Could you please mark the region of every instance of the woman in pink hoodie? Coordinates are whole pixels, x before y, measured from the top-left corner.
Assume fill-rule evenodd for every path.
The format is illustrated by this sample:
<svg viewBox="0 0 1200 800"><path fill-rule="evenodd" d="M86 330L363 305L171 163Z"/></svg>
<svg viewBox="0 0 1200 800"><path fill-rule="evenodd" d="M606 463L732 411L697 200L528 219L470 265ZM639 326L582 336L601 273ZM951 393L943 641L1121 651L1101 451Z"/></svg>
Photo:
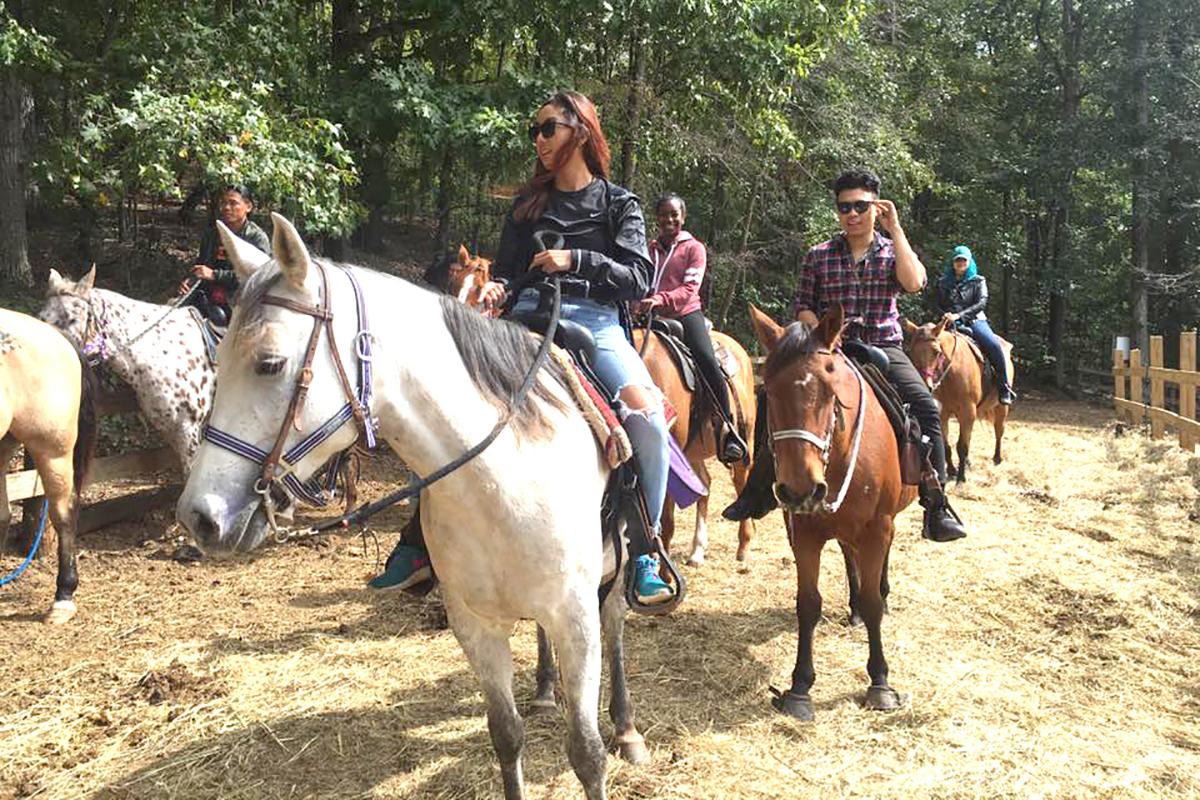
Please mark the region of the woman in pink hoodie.
<svg viewBox="0 0 1200 800"><path fill-rule="evenodd" d="M686 218L686 204L678 194L666 193L658 199L655 209L659 230L658 238L650 243L649 250L655 269L651 294L636 305L635 312L644 314L652 310L656 316L680 320L684 331L684 340L694 357L702 378L711 390L726 423L718 429L718 458L727 464L742 460L747 452L746 446L729 422L732 418L725 375L716 358L701 305L700 290L706 267L707 255L705 245L682 228Z"/></svg>

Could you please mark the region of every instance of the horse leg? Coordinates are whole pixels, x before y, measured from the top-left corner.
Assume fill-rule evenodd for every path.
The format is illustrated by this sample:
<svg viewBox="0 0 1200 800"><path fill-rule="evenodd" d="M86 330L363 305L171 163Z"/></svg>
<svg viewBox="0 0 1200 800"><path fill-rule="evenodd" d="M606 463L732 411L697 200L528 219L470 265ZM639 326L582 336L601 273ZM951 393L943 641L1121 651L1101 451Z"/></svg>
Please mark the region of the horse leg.
<svg viewBox="0 0 1200 800"><path fill-rule="evenodd" d="M969 458L970 444L976 412L975 408L969 406L964 412L958 415L959 421L959 434L956 447L959 460L956 483L961 485L965 482Z"/></svg>
<svg viewBox="0 0 1200 800"><path fill-rule="evenodd" d="M48 519L53 523L57 538L58 562L57 586L54 604L43 619L45 623L55 625L66 623L76 615L77 611L73 596L78 584L76 561L76 498L74 490L72 454L69 450L65 455L47 457L34 454L48 503Z"/></svg>
<svg viewBox="0 0 1200 800"><path fill-rule="evenodd" d="M554 694L554 688L557 677L557 671L554 661L553 650L548 635L539 623L537 630L538 658L536 672L536 691L527 713L532 715L546 713L557 710Z"/></svg>
<svg viewBox="0 0 1200 800"><path fill-rule="evenodd" d="M601 611L602 634L610 666L610 700L609 711L614 727L614 740L621 758L633 764L644 764L649 762L650 754L643 737L636 728L626 677L624 662L623 638L626 613L623 584L623 571L619 571L619 577L610 592Z"/></svg>
<svg viewBox="0 0 1200 800"><path fill-rule="evenodd" d="M509 632L484 623L468 611L462 610L448 602L447 610L453 631L473 670L480 680L485 698L489 731L492 743L500 764L505 800L522 800L525 796L523 776L520 758L523 745L524 724L517 710L512 690L513 674L512 657L508 639Z"/></svg>
<svg viewBox="0 0 1200 800"><path fill-rule="evenodd" d="M883 615L882 578L892 537L893 521L890 517L882 517L872 521L857 550L857 556L862 579L862 591L860 597L860 607L867 630L869 642L869 654L867 669L871 682L866 694L865 707L874 710L896 710L904 704L904 698L888 685L888 667L884 656L881 632L881 624Z"/></svg>
<svg viewBox="0 0 1200 800"><path fill-rule="evenodd" d="M797 577L797 596L796 607L798 623L798 643L797 658L792 677L792 685L789 690L773 700L772 704L777 710L803 721L812 721L814 716L811 698L809 692L815 680L815 671L812 659L813 634L821 613L822 602L818 584L821 552L823 542L817 537L793 533L793 551L796 559ZM792 527L796 524L793 518Z"/></svg>
<svg viewBox="0 0 1200 800"><path fill-rule="evenodd" d="M880 589L882 605L882 610L885 615L889 613L888 601L888 597L890 593L890 585L888 577L890 554L890 546L885 554L884 558L880 583Z"/></svg>
<svg viewBox="0 0 1200 800"><path fill-rule="evenodd" d="M687 560L688 565L698 566L704 563L708 541L708 529L707 525L709 498L707 494L698 498L695 510L696 518L691 552ZM697 471L697 475L706 487L711 487L711 476L702 460Z"/></svg>
<svg viewBox="0 0 1200 800"><path fill-rule="evenodd" d="M838 544L843 555L846 571L848 586L850 613L848 623L851 627L855 627L863 623L859 605L860 589L860 579L852 551L847 544L839 540Z"/></svg>
<svg viewBox="0 0 1200 800"><path fill-rule="evenodd" d="M946 465L947 477L957 474L954 466L949 438L949 428L948 423L951 416L947 407L943 402L940 414Z"/></svg>
<svg viewBox="0 0 1200 800"><path fill-rule="evenodd" d="M675 530L675 518L676 506L669 493L665 498L660 519L660 536L664 551L669 553ZM669 582L669 575L665 564L659 563L659 575L665 581Z"/></svg>
<svg viewBox="0 0 1200 800"><path fill-rule="evenodd" d="M8 464L20 444L13 436L5 435L0 438L0 547L6 547L8 543L8 533L11 520L11 510L8 500L6 480L3 479L3 474L7 470Z"/></svg>
<svg viewBox="0 0 1200 800"><path fill-rule="evenodd" d="M736 555L737 561L744 561L748 559L750 554L750 547L755 534L754 518L748 518L740 521L738 531L739 543ZM733 482L736 490L736 495L740 497L749 477L750 467L743 463L739 462L732 467Z"/></svg>
<svg viewBox="0 0 1200 800"><path fill-rule="evenodd" d="M606 793L605 783L606 755L597 720L601 671L600 615L594 592L584 592L582 596L553 621L547 621L547 629L558 651L567 713L569 762L583 786L588 800L604 800Z"/></svg>
<svg viewBox="0 0 1200 800"><path fill-rule="evenodd" d="M345 512L349 513L357 504L357 483L361 474L361 464L360 457L357 452L353 452L344 461L341 468L344 490L344 500Z"/></svg>
<svg viewBox="0 0 1200 800"><path fill-rule="evenodd" d="M993 411L993 422L995 434L995 447L993 459L993 463L998 465L1002 462L1001 449L1001 442L1004 434L1006 422L1010 407L1005 405L998 405Z"/></svg>

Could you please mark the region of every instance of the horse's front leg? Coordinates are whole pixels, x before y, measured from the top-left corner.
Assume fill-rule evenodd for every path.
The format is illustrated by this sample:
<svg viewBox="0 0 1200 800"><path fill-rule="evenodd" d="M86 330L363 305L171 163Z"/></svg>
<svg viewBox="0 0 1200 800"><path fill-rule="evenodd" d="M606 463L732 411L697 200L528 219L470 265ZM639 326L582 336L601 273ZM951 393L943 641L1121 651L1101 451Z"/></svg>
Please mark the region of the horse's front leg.
<svg viewBox="0 0 1200 800"><path fill-rule="evenodd" d="M999 404L993 411L993 423L995 434L995 446L993 460L993 464L1002 464L1001 445L1002 439L1004 435L1007 417L1009 413L1009 406Z"/></svg>
<svg viewBox="0 0 1200 800"><path fill-rule="evenodd" d="M610 665L610 700L609 711L614 727L614 738L620 757L634 764L645 764L651 759L643 737L636 728L624 665L623 635L627 608L624 597L624 571L619 569L617 580L609 593L601 610L602 634Z"/></svg>
<svg viewBox="0 0 1200 800"><path fill-rule="evenodd" d="M883 651L881 628L884 606L881 588L893 531L893 518L885 516L872 521L865 536L861 537L856 554L862 580L862 591L860 597L860 607L869 638L869 655L867 669L870 679L865 704L867 708L874 710L896 710L904 705L904 698L888 684L888 668Z"/></svg>
<svg viewBox="0 0 1200 800"><path fill-rule="evenodd" d="M956 447L959 460L956 483L961 484L965 483L968 464L971 438L976 416L976 409L968 404L966 409L959 416L959 434Z"/></svg>
<svg viewBox="0 0 1200 800"><path fill-rule="evenodd" d="M700 496L695 505L695 525L691 550L688 560L689 565L697 566L703 564L705 560L708 541L708 527L707 523L709 500L709 494ZM693 465L697 475L706 488L711 488L711 477L703 460L700 460L698 465Z"/></svg>
<svg viewBox="0 0 1200 800"><path fill-rule="evenodd" d="M952 452L949 437L949 420L951 416L949 409L945 403L940 403L941 408L940 415L941 427L945 457L947 476L953 475L957 475L952 456Z"/></svg>
<svg viewBox="0 0 1200 800"><path fill-rule="evenodd" d="M797 522L794 517L791 524L793 532L793 550L796 562L797 576L797 593L796 608L798 624L798 643L796 663L792 675L792 684L790 689L772 701L773 706L780 711L803 721L812 721L814 717L812 702L809 692L815 680L815 672L812 655L814 631L821 614L822 601L818 585L821 553L824 542L820 537L796 530Z"/></svg>
<svg viewBox="0 0 1200 800"><path fill-rule="evenodd" d="M746 561L750 555L750 550L755 534L755 521L752 517L740 521L738 531L739 542L736 557L738 561ZM740 462L733 465L732 470L733 481L736 491L736 496L740 497L747 483L751 469L750 465Z"/></svg>

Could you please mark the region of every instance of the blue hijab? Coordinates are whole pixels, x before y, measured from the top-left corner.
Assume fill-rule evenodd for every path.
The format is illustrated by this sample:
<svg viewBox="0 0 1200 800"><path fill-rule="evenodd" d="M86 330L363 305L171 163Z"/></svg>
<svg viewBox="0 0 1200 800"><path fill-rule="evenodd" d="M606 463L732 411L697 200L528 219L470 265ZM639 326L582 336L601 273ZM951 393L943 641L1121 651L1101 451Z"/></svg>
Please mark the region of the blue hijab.
<svg viewBox="0 0 1200 800"><path fill-rule="evenodd" d="M946 287L951 287L957 282L970 280L978 274L977 266L971 250L966 245L960 245L955 247L947 262L941 282ZM960 258L965 258L968 263L967 270L960 279L954 271L954 261Z"/></svg>

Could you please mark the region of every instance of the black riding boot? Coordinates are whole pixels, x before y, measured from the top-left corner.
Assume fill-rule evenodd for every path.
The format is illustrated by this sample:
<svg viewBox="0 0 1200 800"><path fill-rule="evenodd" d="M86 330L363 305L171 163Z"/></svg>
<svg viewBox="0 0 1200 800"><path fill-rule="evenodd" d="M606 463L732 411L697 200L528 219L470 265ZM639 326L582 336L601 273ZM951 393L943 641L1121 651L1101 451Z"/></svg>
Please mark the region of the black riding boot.
<svg viewBox="0 0 1200 800"><path fill-rule="evenodd" d="M934 488L923 485L920 490L920 503L925 510L924 515L922 535L926 538L938 542L949 542L966 537L966 530L961 521L947 502L944 485Z"/></svg>
<svg viewBox="0 0 1200 800"><path fill-rule="evenodd" d="M726 508L721 514L725 518L734 521L741 521L747 519L761 519L779 506L774 492L775 474L775 466L772 452L769 445L769 426L767 422L767 404L765 390L760 388L757 393L756 408L757 406L754 451L754 461L744 489L735 502Z"/></svg>

